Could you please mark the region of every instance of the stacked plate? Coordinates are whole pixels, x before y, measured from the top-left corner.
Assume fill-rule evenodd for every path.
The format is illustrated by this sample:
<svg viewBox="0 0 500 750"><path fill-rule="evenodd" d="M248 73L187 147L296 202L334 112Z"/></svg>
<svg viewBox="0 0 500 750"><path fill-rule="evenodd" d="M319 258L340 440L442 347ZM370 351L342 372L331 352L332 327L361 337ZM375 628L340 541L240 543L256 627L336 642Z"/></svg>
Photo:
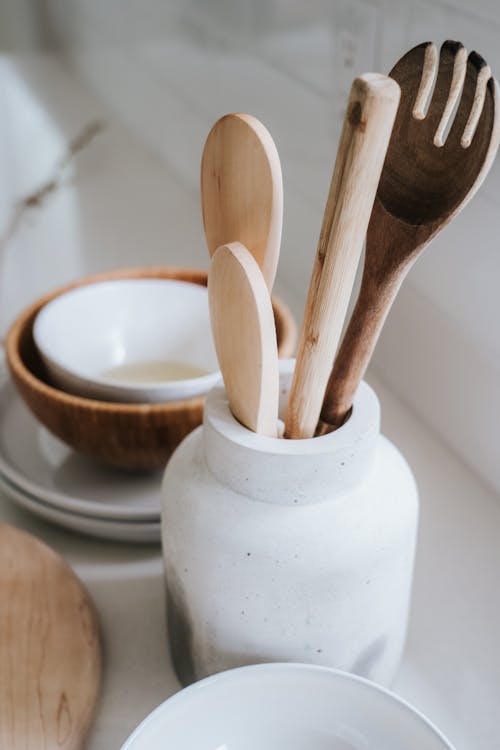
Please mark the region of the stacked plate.
<svg viewBox="0 0 500 750"><path fill-rule="evenodd" d="M129 542L145 543L160 542L160 495L161 473L151 474L130 473L106 467L74 451L49 433L31 414L9 380L4 380L0 387L0 488L17 504L49 521L92 536Z"/></svg>

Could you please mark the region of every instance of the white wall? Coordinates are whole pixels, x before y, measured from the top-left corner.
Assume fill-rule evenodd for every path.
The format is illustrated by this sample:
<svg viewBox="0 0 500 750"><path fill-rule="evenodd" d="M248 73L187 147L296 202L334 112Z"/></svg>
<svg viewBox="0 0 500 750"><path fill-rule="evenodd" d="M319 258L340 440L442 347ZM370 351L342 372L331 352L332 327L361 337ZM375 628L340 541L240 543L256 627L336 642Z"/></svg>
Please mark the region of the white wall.
<svg viewBox="0 0 500 750"><path fill-rule="evenodd" d="M204 139L213 121L224 112L242 110L256 114L272 132L281 154L285 183L285 225L279 279L297 314L301 314L332 168L345 97L354 75L371 69L387 71L404 50L421 41L454 38L483 53L494 70L500 71L500 24L497 0L480 0L473 6L465 0L307 0L177 0L46 0L53 41L61 47L77 71L135 133L158 154L191 192L198 192L199 162ZM492 484L500 489L500 338L498 334L500 259L499 236L500 161L477 198L427 252L411 273L390 317L376 353L374 365L399 394L441 434ZM203 242L199 215L199 238Z"/></svg>
<svg viewBox="0 0 500 750"><path fill-rule="evenodd" d="M45 36L45 15L43 5L39 0L1 0L0 7L0 50L4 51L8 50L12 51L31 50L42 47L46 41Z"/></svg>

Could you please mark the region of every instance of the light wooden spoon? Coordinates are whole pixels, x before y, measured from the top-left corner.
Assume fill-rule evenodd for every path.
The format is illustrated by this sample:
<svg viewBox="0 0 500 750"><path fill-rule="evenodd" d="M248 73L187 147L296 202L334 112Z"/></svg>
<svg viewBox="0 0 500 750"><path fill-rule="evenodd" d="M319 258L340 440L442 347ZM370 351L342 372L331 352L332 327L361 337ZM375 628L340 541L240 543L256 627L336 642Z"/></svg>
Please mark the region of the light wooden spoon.
<svg viewBox="0 0 500 750"><path fill-rule="evenodd" d="M259 434L276 437L277 429L279 390L278 354L273 312L269 293L260 268L251 253L239 241L219 247L213 256L209 273L208 288L212 330L217 354L231 410L235 417L245 426Z"/></svg>
<svg viewBox="0 0 500 750"><path fill-rule="evenodd" d="M82 747L90 725L99 688L101 660L96 614L87 593L78 579L67 565L55 552L32 536L5 524L0 524L0 747L10 750L78 750Z"/></svg>
<svg viewBox="0 0 500 750"><path fill-rule="evenodd" d="M236 241L244 244L254 257L261 269L269 290L272 288L276 272L280 248L283 213L283 190L280 160L273 140L266 128L253 116L246 114L228 114L217 121L209 133L203 151L201 167L201 188L203 221L209 253L213 255L219 246Z"/></svg>
<svg viewBox="0 0 500 750"><path fill-rule="evenodd" d="M317 432L324 432L343 424L350 411L354 395L366 369L386 317L402 282L411 266L426 246L451 219L458 214L479 188L491 166L499 145L500 129L498 85L484 59L474 51L468 56L461 43L448 41L443 44L439 56L435 44L427 43L417 46L400 59L389 75L401 86L401 100L368 229L363 279L357 303L337 356L326 391ZM436 83L428 111L426 106L437 73ZM446 138L446 134L458 101L458 107Z"/></svg>
<svg viewBox="0 0 500 750"><path fill-rule="evenodd" d="M308 438L314 436L325 389L338 345L376 191L399 100L399 86L390 78L377 74L367 74L356 79L352 85L326 207L313 271L309 287L304 318L299 342L296 365L285 420L285 438Z"/></svg>

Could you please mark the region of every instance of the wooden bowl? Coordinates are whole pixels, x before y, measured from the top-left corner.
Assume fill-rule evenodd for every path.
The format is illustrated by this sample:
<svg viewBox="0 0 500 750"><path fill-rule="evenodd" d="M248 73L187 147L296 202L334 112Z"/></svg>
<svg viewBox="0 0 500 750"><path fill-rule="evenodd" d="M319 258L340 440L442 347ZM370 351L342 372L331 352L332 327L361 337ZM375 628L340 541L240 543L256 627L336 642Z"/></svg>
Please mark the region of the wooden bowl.
<svg viewBox="0 0 500 750"><path fill-rule="evenodd" d="M6 355L11 374L19 393L35 417L51 432L74 449L99 459L108 464L128 469L153 470L163 468L172 452L185 436L202 422L204 397L166 403L148 404L115 403L84 398L62 391L51 384L33 340L33 322L40 308L50 300L74 287L101 281L129 278L161 278L182 280L207 286L207 272L199 269L179 268L147 267L128 269L93 275L61 288L37 300L20 315L9 330L6 341ZM296 327L290 312L281 300L273 299L273 305L280 358L293 356L296 339Z"/></svg>

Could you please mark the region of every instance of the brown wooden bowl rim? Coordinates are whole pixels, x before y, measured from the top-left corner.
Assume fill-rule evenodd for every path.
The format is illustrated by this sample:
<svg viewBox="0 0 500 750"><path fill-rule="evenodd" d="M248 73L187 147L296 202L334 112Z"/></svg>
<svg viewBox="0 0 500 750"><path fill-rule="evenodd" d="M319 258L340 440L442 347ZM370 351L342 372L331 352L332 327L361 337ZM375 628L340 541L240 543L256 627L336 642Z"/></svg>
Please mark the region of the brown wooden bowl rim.
<svg viewBox="0 0 500 750"><path fill-rule="evenodd" d="M19 352L20 339L29 320L48 302L58 296L74 288L98 282L131 278L155 278L176 279L206 286L208 274L206 270L198 268L162 266L142 266L114 270L92 274L64 285L40 297L22 311L10 327L5 340L5 347L7 362L14 377L25 383L33 391L40 393L45 397L74 407L114 414L175 413L202 408L206 395L176 401L156 403L135 403L113 402L89 398L69 393L47 383L35 375L24 363ZM293 341L296 334L295 322L285 303L273 296L273 307L280 319L282 344L286 346L288 341Z"/></svg>

